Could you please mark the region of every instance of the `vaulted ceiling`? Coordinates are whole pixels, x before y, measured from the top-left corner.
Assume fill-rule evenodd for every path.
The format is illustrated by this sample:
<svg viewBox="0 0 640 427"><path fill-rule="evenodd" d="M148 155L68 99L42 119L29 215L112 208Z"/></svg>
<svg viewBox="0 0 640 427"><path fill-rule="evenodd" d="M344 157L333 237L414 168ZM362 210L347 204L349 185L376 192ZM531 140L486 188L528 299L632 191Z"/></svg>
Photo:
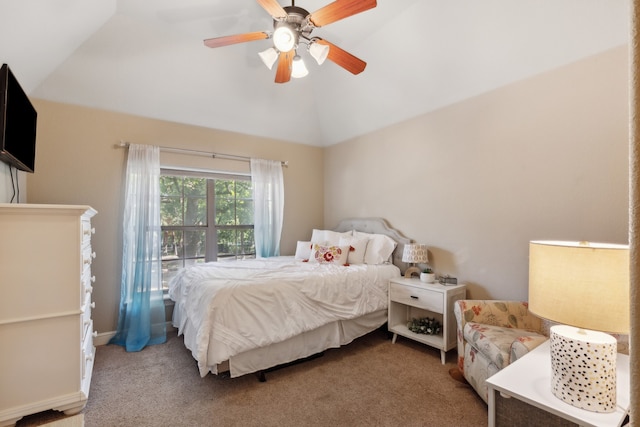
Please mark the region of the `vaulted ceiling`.
<svg viewBox="0 0 640 427"><path fill-rule="evenodd" d="M376 8L315 30L313 34L326 39L367 62L365 72L354 76L328 60L319 67L306 52L302 55L310 71L309 76L283 84L274 84L275 70L268 70L256 54L273 44L269 39L212 49L204 46L203 39L253 31L272 31L272 20L256 0L0 0L0 63L8 63L28 94L32 97L324 147L352 138L627 43L629 38L629 1L621 0L379 0ZM300 0L294 4L313 12L332 0Z"/></svg>

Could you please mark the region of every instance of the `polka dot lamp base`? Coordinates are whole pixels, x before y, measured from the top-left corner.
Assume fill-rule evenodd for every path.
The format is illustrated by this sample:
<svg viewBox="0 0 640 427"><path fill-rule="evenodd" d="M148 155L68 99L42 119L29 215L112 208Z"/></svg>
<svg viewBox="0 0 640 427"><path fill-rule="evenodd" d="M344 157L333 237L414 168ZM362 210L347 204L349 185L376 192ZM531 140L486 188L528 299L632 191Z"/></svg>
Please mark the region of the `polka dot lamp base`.
<svg viewBox="0 0 640 427"><path fill-rule="evenodd" d="M617 343L614 337L605 333L587 330L580 330L575 327L561 325L552 327L550 336L552 379L552 393L557 397L572 406L594 412L613 412L616 408L616 371Z"/></svg>

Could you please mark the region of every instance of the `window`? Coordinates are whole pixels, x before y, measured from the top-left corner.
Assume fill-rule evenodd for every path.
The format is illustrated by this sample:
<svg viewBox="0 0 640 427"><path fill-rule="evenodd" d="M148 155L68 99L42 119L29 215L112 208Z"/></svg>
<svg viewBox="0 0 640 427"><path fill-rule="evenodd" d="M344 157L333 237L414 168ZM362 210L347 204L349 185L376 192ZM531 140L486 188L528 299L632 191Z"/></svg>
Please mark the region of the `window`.
<svg viewBox="0 0 640 427"><path fill-rule="evenodd" d="M178 171L163 170L160 179L162 239L162 272L163 286L166 290L170 280L180 268L203 262L255 257L255 249L253 225L253 205L250 176L228 176L221 174L207 174Z"/></svg>

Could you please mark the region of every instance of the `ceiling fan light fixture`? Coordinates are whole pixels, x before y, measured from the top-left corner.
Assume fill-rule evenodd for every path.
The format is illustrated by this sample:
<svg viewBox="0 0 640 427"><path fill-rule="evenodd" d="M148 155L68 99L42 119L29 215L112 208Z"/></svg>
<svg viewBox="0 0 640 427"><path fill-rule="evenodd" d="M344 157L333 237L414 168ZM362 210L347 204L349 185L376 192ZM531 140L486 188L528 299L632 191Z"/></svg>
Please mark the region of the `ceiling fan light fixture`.
<svg viewBox="0 0 640 427"><path fill-rule="evenodd" d="M300 78L305 77L309 73L307 68L303 60L300 56L296 54L293 59L292 66L291 77L296 78Z"/></svg>
<svg viewBox="0 0 640 427"><path fill-rule="evenodd" d="M298 41L297 33L288 23L284 22L279 22L273 33L273 39L274 45L277 50L281 52L289 52L294 48Z"/></svg>
<svg viewBox="0 0 640 427"><path fill-rule="evenodd" d="M295 0L291 0L291 6L281 6L278 0L257 0L258 4L272 17L273 31L255 31L225 36L210 38L203 40L206 47L215 48L266 39L272 39L272 48L259 52L259 57L270 70L277 62L275 83L285 83L290 81L292 76L298 78L306 76L308 72L306 65L298 55L297 50L301 43L305 44L310 56L321 66L326 59L355 75L361 73L366 67L366 62L324 39L312 36L312 32L316 29L352 16L376 7L376 0L329 0L329 3L312 13L303 8L295 6Z"/></svg>
<svg viewBox="0 0 640 427"><path fill-rule="evenodd" d="M316 61L320 66L325 61L328 55L330 49L328 45L321 44L316 41L312 41L308 48L310 54Z"/></svg>
<svg viewBox="0 0 640 427"><path fill-rule="evenodd" d="M278 52L275 48L271 47L259 53L258 54L265 65L271 70L274 64L277 60L279 56Z"/></svg>

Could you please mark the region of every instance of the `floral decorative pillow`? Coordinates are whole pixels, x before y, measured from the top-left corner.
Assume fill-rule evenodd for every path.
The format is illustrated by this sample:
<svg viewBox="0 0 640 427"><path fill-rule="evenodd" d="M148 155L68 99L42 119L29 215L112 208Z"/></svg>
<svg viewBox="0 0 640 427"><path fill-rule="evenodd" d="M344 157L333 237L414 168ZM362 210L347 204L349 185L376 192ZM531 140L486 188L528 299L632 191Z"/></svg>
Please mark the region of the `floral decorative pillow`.
<svg viewBox="0 0 640 427"><path fill-rule="evenodd" d="M330 264L345 265L347 264L350 246L329 246L313 243L311 248L311 252L309 260L310 263Z"/></svg>

